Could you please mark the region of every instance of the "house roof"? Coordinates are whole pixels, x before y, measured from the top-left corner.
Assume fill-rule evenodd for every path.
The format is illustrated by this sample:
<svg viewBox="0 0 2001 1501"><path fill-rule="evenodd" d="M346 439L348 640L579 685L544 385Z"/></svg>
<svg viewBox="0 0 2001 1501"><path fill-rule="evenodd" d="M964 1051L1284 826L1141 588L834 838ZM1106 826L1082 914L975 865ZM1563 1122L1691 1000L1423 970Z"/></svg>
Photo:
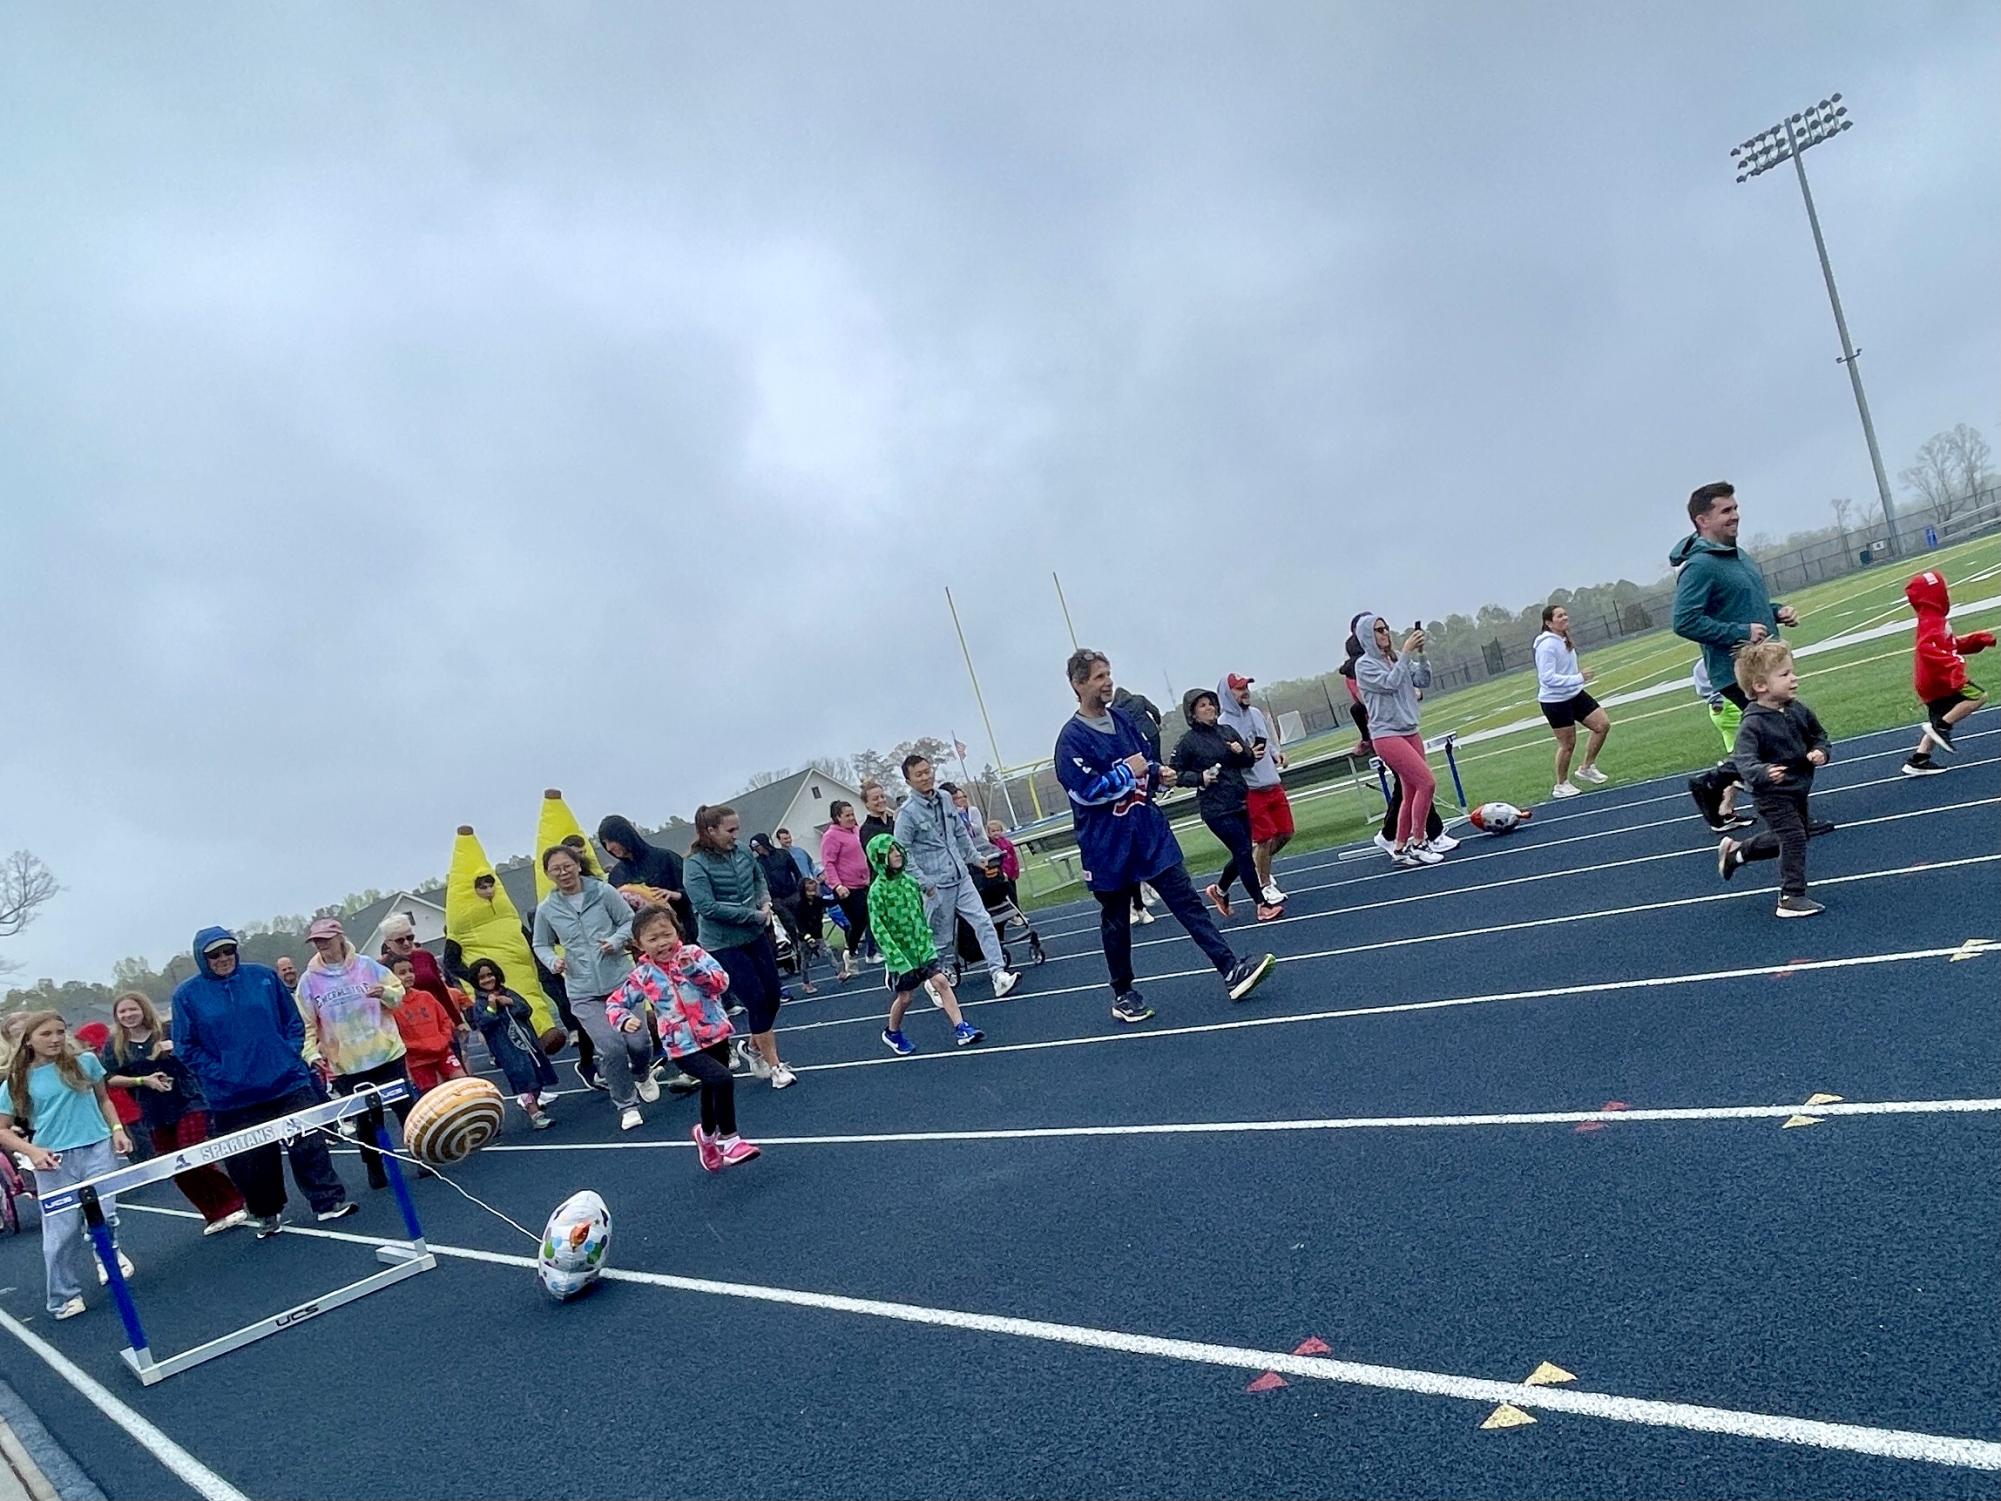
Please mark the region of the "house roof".
<svg viewBox="0 0 2001 1501"><path fill-rule="evenodd" d="M757 833L772 835L784 822L788 810L810 778L816 775L823 781L839 788L853 801L859 802L861 794L838 778L810 766L804 770L757 788L747 790L728 801L739 817L742 837L746 840ZM810 831L794 829L795 838Z"/></svg>

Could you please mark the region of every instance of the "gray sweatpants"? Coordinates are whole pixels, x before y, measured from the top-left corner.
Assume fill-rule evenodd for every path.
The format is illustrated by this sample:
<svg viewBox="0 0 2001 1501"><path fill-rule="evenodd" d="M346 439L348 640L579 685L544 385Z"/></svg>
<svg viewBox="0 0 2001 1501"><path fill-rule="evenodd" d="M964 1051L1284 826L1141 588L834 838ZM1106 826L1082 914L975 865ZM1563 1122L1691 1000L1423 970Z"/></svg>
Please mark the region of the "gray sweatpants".
<svg viewBox="0 0 2001 1501"><path fill-rule="evenodd" d="M970 879L963 879L926 895L926 912L941 963L949 968L958 958L956 919L963 916L970 925L991 974L998 976L1005 968L1000 942L993 923Z"/></svg>
<svg viewBox="0 0 2001 1501"><path fill-rule="evenodd" d="M42 1216L48 1311L56 1312L71 1298L82 1295L94 1261L81 1207ZM37 1194L41 1198L118 1168L123 1163L107 1138L99 1143L61 1150L55 1169L34 1171ZM118 1221L114 1195L99 1199L107 1222L115 1234Z"/></svg>
<svg viewBox="0 0 2001 1501"><path fill-rule="evenodd" d="M599 1070L615 1111L621 1112L638 1104L636 1080L647 1077L652 1061L651 1033L643 1026L634 1033L626 1033L608 1018L605 998L579 998L572 995L570 1002L572 1012L597 1049Z"/></svg>

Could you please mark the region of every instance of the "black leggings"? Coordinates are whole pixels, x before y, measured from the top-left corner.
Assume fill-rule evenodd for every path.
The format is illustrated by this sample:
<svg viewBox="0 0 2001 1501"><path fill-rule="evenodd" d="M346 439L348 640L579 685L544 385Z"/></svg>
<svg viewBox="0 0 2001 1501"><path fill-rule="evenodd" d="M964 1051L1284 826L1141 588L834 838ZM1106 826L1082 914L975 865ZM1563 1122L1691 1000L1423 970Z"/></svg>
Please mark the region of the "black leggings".
<svg viewBox="0 0 2001 1501"><path fill-rule="evenodd" d="M1217 886L1227 900L1232 882L1240 880L1248 898L1262 900L1257 882L1248 814L1240 809L1237 813L1212 816L1204 814L1205 824L1225 848L1229 856L1217 880Z"/></svg>
<svg viewBox="0 0 2001 1501"><path fill-rule="evenodd" d="M1360 702L1351 702L1350 713L1362 740L1366 743L1370 739L1368 715L1366 710Z"/></svg>
<svg viewBox="0 0 2001 1501"><path fill-rule="evenodd" d="M1397 777L1385 767L1385 772L1390 788L1389 800L1381 829L1382 838L1394 841L1403 797L1403 791ZM1444 824L1434 801L1426 822L1424 837L1428 840L1442 835Z"/></svg>
<svg viewBox="0 0 2001 1501"><path fill-rule="evenodd" d="M848 920L847 947L851 963L858 962L866 942L869 922L868 907L868 887L851 887L847 896L837 898L838 905Z"/></svg>
<svg viewBox="0 0 2001 1501"><path fill-rule="evenodd" d="M405 1060L400 1056L374 1067L334 1077L333 1087L339 1094L348 1095L364 1084L381 1085L406 1078ZM369 1184L377 1189L386 1186L387 1178L380 1153L372 1141L366 1116L357 1119L357 1143ZM387 1106L400 1122L406 1120L415 1102L413 1097L406 1097Z"/></svg>
<svg viewBox="0 0 2001 1501"><path fill-rule="evenodd" d="M702 1130L711 1136L736 1134L734 1082L729 1063L729 1042L725 1040L673 1059L680 1071L700 1081L700 1112Z"/></svg>

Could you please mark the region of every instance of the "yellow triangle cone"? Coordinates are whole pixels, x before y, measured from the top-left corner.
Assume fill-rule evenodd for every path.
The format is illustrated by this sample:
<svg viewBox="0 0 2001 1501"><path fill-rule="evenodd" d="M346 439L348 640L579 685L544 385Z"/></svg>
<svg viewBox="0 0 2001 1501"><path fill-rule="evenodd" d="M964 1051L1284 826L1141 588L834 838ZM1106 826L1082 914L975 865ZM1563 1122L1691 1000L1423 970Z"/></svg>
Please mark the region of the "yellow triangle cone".
<svg viewBox="0 0 2001 1501"><path fill-rule="evenodd" d="M1808 1107L1814 1107L1843 1101L1844 1097L1837 1094L1827 1093L1815 1093L1804 1103Z"/></svg>
<svg viewBox="0 0 2001 1501"><path fill-rule="evenodd" d="M1528 1413L1512 1404L1504 1403L1495 1409L1481 1425L1482 1430L1504 1429L1534 1424L1537 1420Z"/></svg>
<svg viewBox="0 0 2001 1501"><path fill-rule="evenodd" d="M1821 1123L1820 1118L1802 1114L1796 1114L1782 1123L1782 1129L1813 1126Z"/></svg>
<svg viewBox="0 0 2001 1501"><path fill-rule="evenodd" d="M1542 1361L1526 1379L1525 1384L1533 1386L1556 1385L1571 1382L1577 1379L1574 1374L1548 1361Z"/></svg>
<svg viewBox="0 0 2001 1501"><path fill-rule="evenodd" d="M548 896L554 885L543 869L541 859L544 852L569 837L581 837L584 844L582 855L585 875L603 880L604 872L588 836L564 800L560 790L551 788L545 791L541 804L534 853L534 877L538 903Z"/></svg>
<svg viewBox="0 0 2001 1501"><path fill-rule="evenodd" d="M503 886L496 881L492 900L483 900L474 892L475 877L494 870L471 826L459 826L445 885L446 935L460 946L466 966L480 958L491 958L504 972L507 986L530 1003L539 1032L559 1026L553 1006L541 988L520 915Z"/></svg>

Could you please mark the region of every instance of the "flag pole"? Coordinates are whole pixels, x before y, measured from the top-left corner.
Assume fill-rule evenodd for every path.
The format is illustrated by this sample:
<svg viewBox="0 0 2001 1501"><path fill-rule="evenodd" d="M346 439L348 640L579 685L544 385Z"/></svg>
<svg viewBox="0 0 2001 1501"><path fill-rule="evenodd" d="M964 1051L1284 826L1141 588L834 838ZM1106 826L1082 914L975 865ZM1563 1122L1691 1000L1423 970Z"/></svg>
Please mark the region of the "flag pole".
<svg viewBox="0 0 2001 1501"><path fill-rule="evenodd" d="M1019 821L1004 775L1005 762L1001 755L980 687L950 588L946 586L945 593L979 710L988 733L997 772L1002 772L1001 789L1008 807L1011 826L1018 827Z"/></svg>
<svg viewBox="0 0 2001 1501"><path fill-rule="evenodd" d="M1072 642L1073 651L1079 649L1079 644L1058 574L1052 570L1052 578L1068 633Z"/></svg>

